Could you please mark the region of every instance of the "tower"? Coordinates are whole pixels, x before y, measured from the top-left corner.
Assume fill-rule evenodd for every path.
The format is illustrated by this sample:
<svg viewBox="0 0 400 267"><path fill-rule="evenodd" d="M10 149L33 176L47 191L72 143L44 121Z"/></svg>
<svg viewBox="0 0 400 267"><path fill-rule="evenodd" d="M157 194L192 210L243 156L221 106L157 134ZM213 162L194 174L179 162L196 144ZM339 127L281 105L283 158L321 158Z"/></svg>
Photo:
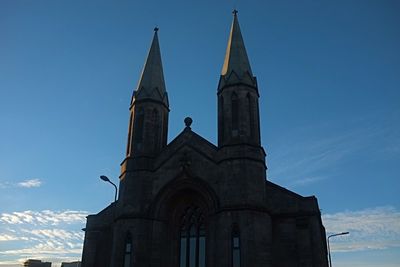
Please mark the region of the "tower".
<svg viewBox="0 0 400 267"><path fill-rule="evenodd" d="M237 11L233 10L234 15L227 47L223 66L218 86L218 143L219 147L238 144L246 144L256 146L260 146L260 136L258 99L259 95L256 77L253 75L242 36L238 20Z"/></svg>
<svg viewBox="0 0 400 267"><path fill-rule="evenodd" d="M169 108L168 98L165 85L161 56L158 38L158 28L155 28L152 43L136 89L133 93L130 106L130 118L129 123L127 149L126 154L127 158L150 157L155 157L167 143L168 118Z"/></svg>
<svg viewBox="0 0 400 267"><path fill-rule="evenodd" d="M154 28L154 36L137 86L132 95L130 106L130 116L128 128L128 136L126 153L126 157L121 165L120 186L120 198L124 205L133 205L133 197L141 195L142 192L134 192L138 189L143 175L139 172L151 169L152 161L167 144L169 105L165 83L158 36L158 28Z"/></svg>
<svg viewBox="0 0 400 267"><path fill-rule="evenodd" d="M223 65L217 89L218 117L218 147L221 161L220 165L230 173L224 182L234 189L227 193L232 204L238 205L245 203L252 206L257 206L265 201L265 186L266 174L265 153L260 141L260 133L259 108L258 101L259 95L257 81L252 71L241 32L238 19L238 12L234 10L230 32Z"/></svg>

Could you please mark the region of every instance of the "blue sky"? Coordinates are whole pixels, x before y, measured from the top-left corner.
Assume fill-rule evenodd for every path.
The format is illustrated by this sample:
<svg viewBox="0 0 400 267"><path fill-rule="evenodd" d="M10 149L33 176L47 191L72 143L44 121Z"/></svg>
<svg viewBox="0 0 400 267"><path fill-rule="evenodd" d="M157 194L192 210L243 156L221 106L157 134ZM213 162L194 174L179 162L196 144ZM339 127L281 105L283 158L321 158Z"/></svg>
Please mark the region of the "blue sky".
<svg viewBox="0 0 400 267"><path fill-rule="evenodd" d="M27 1L1 0L0 6L0 264L8 265L36 257L57 263L80 258L85 216L99 211L113 200L113 188L99 179L103 173L116 182L125 151L130 97L137 83L152 38L154 26L158 26L164 72L170 103L169 141L184 128L183 120L187 115L193 117L192 129L216 144L216 89L223 62L234 6L239 10L239 20L253 72L257 76L260 93L262 143L267 153L268 175L269 180L303 195L317 195L327 232L350 231L349 236L332 239L333 262L335 266L391 267L400 265L400 184L399 180L400 144L400 2L387 0L329 1L210 1Z"/></svg>

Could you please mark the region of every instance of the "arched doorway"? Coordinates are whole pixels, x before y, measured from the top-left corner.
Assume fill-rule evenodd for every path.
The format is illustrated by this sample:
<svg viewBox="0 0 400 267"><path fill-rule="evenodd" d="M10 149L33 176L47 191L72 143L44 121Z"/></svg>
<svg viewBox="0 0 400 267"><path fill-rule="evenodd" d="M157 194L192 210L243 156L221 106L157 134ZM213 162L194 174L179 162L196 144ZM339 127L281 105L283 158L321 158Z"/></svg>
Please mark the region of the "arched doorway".
<svg viewBox="0 0 400 267"><path fill-rule="evenodd" d="M166 222L166 228L168 233L161 249L168 266L185 267L205 267L207 263L207 244L209 241L208 225L210 216L217 210L217 205L218 201L214 192L204 181L194 178L185 178L183 179L177 179L171 183L166 185L160 192L155 203L152 210L153 214L161 220Z"/></svg>

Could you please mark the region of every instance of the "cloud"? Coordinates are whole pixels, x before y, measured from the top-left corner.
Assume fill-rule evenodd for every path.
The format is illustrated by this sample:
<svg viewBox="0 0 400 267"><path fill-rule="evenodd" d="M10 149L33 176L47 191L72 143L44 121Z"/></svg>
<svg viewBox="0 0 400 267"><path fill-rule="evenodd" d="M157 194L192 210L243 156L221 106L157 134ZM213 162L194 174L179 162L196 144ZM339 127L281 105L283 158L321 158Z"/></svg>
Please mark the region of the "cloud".
<svg viewBox="0 0 400 267"><path fill-rule="evenodd" d="M56 211L47 210L39 211L26 210L26 211L13 212L0 214L0 264L16 264L21 263L28 258L38 258L47 261L53 262L53 267L62 261L67 261L80 260L83 245L84 233L81 229L85 226L86 217L89 213L85 211L76 211L72 210Z"/></svg>
<svg viewBox="0 0 400 267"><path fill-rule="evenodd" d="M279 140L269 146L268 167L269 165L268 175L269 179L283 185L294 186L302 186L309 185L323 181L342 174L343 170L340 166L360 158L361 154L363 160L372 160L388 158L394 159L395 153L388 153L382 149L389 146L393 151L397 151L399 146L398 138L398 134L393 133L389 124L380 125L376 124L376 120L370 117L362 119L351 119L340 124L331 123L325 123L296 128L292 132L282 135ZM352 127L346 127L346 125L352 125Z"/></svg>
<svg viewBox="0 0 400 267"><path fill-rule="evenodd" d="M62 211L50 211L52 210L35 211L27 210L27 211L7 213L2 213L0 216L0 222L11 224L18 224L29 223L35 225L57 225L63 223L71 224L74 223L84 223L89 212L83 211L74 211L70 210Z"/></svg>
<svg viewBox="0 0 400 267"><path fill-rule="evenodd" d="M42 183L40 179L29 179L18 183L17 186L22 187L29 188L36 187L40 187Z"/></svg>
<svg viewBox="0 0 400 267"><path fill-rule="evenodd" d="M379 207L375 208L371 208L358 211L346 211L333 214L327 214L322 216L323 221L328 235L329 234L349 231L350 235L335 237L330 240L332 251L343 252L358 251L376 249L385 249L393 247L400 247L400 211L399 211L393 207Z"/></svg>
<svg viewBox="0 0 400 267"><path fill-rule="evenodd" d="M290 143L285 142L278 147L275 155L270 150L270 155L268 159L270 167L269 176L277 179L286 180L289 184L296 185L304 185L318 182L329 177L321 178L321 170L330 170L353 153L360 149L360 144L354 141L357 135L355 132L345 132L338 135L326 136L313 139L309 137L305 137L300 140L294 140Z"/></svg>
<svg viewBox="0 0 400 267"><path fill-rule="evenodd" d="M19 237L13 235L7 234L0 234L0 242L3 241L10 241L19 240Z"/></svg>
<svg viewBox="0 0 400 267"><path fill-rule="evenodd" d="M16 255L20 257L33 258L46 258L59 256L61 258L69 254L76 254L76 256L80 256L83 246L83 242L74 244L70 243L67 245L63 243L55 241L45 241L38 244L31 248L24 248L20 249L0 251L0 255Z"/></svg>
<svg viewBox="0 0 400 267"><path fill-rule="evenodd" d="M302 179L297 180L292 183L291 185L297 185L301 186L302 185L306 185L317 182L322 180L327 179L327 176L319 176L315 177L309 177Z"/></svg>
<svg viewBox="0 0 400 267"><path fill-rule="evenodd" d="M27 179L20 182L18 182L0 181L0 189L15 188L15 187L28 188L40 187L43 184L41 180L36 178L34 179Z"/></svg>
<svg viewBox="0 0 400 267"><path fill-rule="evenodd" d="M4 189L12 187L12 183L5 181L0 181L0 189Z"/></svg>
<svg viewBox="0 0 400 267"><path fill-rule="evenodd" d="M23 229L22 232L27 233L31 235L36 236L40 238L61 239L62 240L78 240L78 241L83 239L83 233L81 232L71 231L67 231L63 229L39 229L29 230Z"/></svg>

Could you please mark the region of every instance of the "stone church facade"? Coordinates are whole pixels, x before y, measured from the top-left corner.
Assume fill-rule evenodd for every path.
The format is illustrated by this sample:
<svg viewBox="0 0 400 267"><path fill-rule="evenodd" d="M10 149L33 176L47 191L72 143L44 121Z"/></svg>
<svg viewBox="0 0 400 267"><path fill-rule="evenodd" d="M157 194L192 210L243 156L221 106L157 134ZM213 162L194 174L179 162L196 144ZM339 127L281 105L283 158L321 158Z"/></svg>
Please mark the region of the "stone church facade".
<svg viewBox="0 0 400 267"><path fill-rule="evenodd" d="M303 197L266 180L265 152L260 142L259 93L256 77L252 73L240 29L236 11L234 14L226 54L217 90L218 106L218 145L214 145L191 130L191 118L185 118L185 129L174 139L167 144L169 104L164 79L158 37L156 29L149 53L139 82L131 101L126 157L121 165L119 199L97 214L87 216L82 262L82 267L160 267L255 267L260 266L283 267L328 267L325 234L316 197Z"/></svg>

